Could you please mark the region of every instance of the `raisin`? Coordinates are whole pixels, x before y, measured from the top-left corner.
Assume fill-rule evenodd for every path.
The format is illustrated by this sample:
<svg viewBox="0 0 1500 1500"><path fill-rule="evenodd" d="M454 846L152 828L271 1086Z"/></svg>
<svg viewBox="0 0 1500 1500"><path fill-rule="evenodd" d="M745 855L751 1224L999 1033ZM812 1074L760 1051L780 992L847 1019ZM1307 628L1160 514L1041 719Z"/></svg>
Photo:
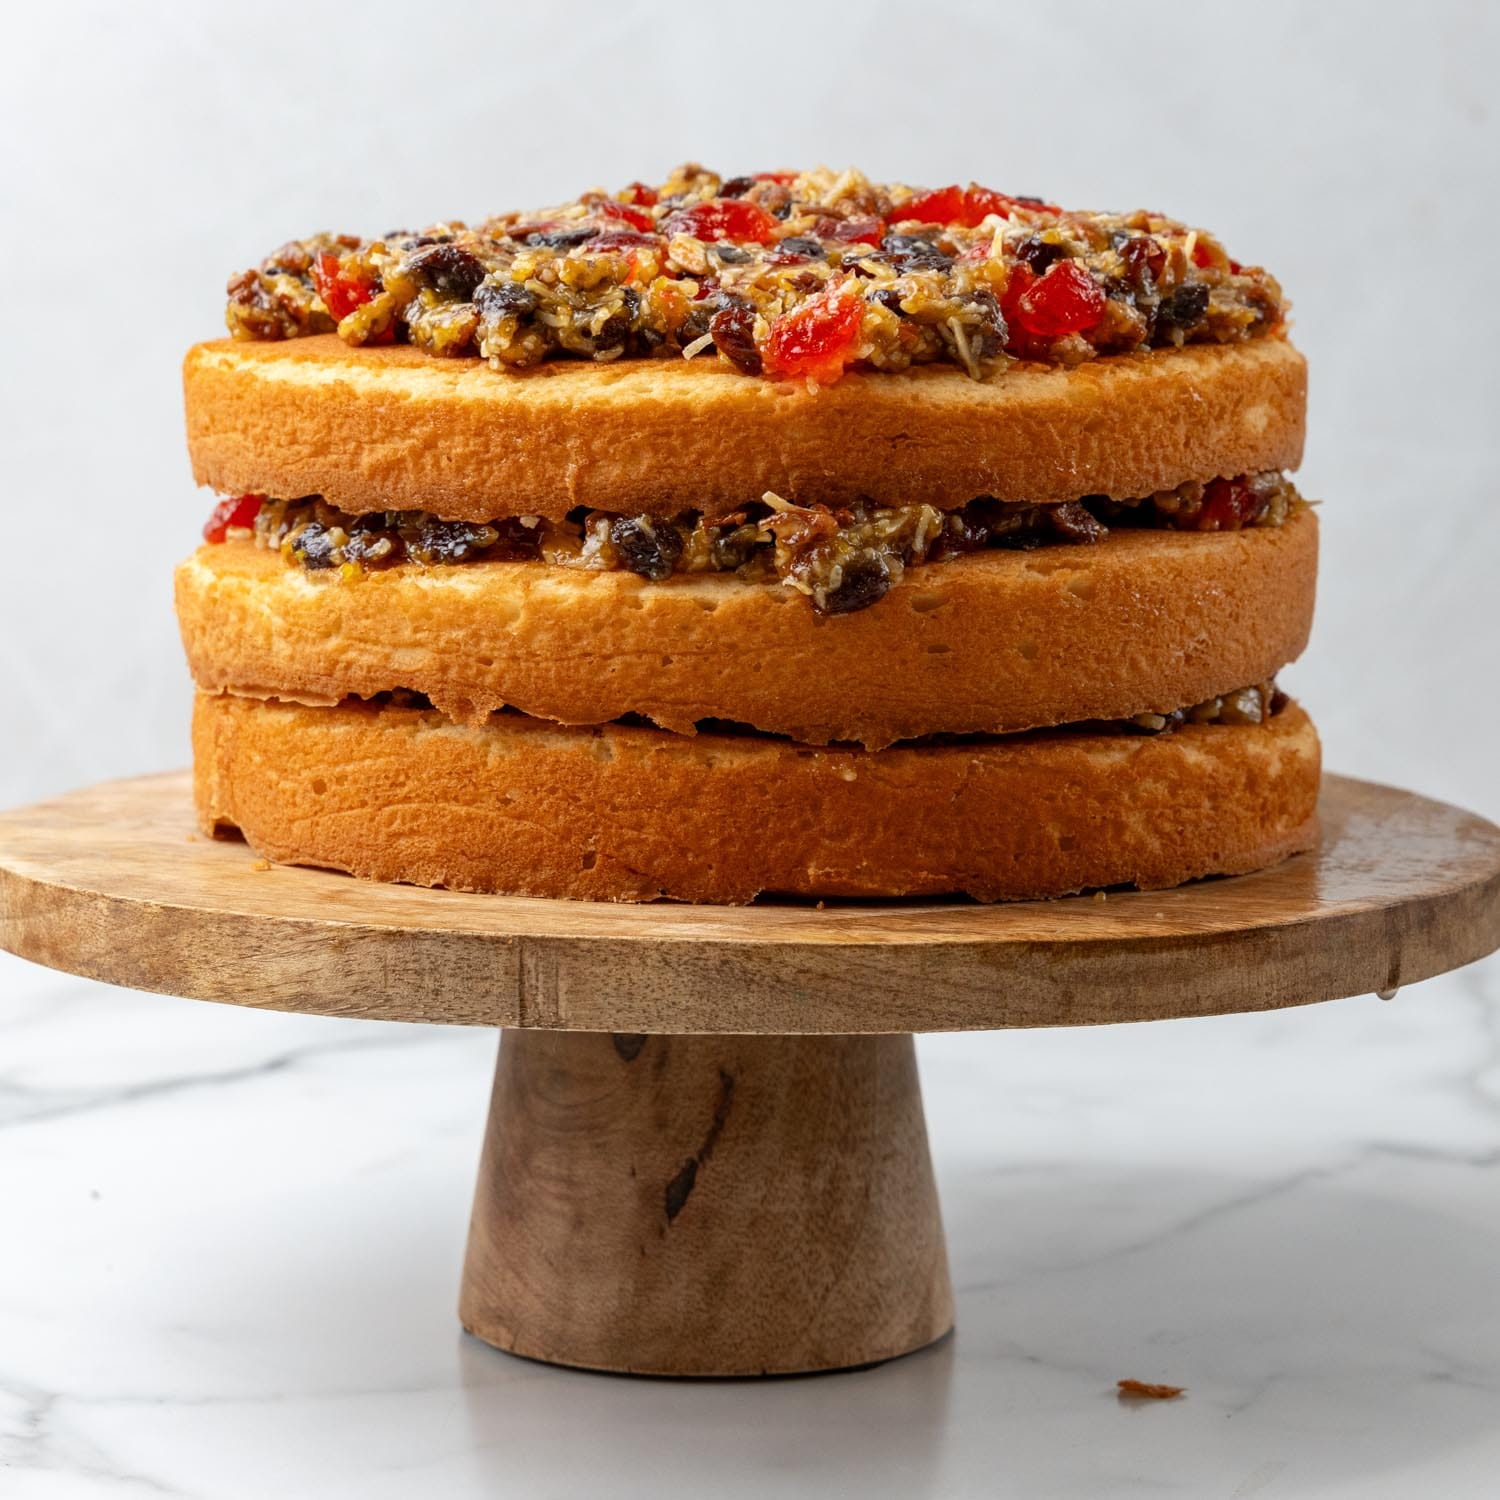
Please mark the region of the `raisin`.
<svg viewBox="0 0 1500 1500"><path fill-rule="evenodd" d="M592 239L600 232L597 226L586 225L534 232L525 236L525 242L529 247L546 248L570 248L584 243Z"/></svg>
<svg viewBox="0 0 1500 1500"><path fill-rule="evenodd" d="M750 252L726 242L722 242L714 245L713 256L722 264L736 265L748 263L752 258Z"/></svg>
<svg viewBox="0 0 1500 1500"><path fill-rule="evenodd" d="M630 335L640 304L639 294L632 288L626 286L622 291L622 306L609 316L595 336L595 347L597 353L619 348L623 349Z"/></svg>
<svg viewBox="0 0 1500 1500"><path fill-rule="evenodd" d="M473 295L473 301L484 317L496 320L512 315L523 316L534 312L537 306L537 296L519 282L487 283L479 285Z"/></svg>
<svg viewBox="0 0 1500 1500"><path fill-rule="evenodd" d="M755 310L749 303L740 299L733 299L714 314L708 326L716 348L742 373L757 375L763 371L763 360L754 338Z"/></svg>
<svg viewBox="0 0 1500 1500"><path fill-rule="evenodd" d="M905 316L902 306L902 293L893 287L885 287L873 292L871 299L899 316Z"/></svg>
<svg viewBox="0 0 1500 1500"><path fill-rule="evenodd" d="M733 571L744 565L754 556L758 543L757 527L749 525L743 525L732 528L715 528L710 547L711 560L715 569L722 571Z"/></svg>
<svg viewBox="0 0 1500 1500"><path fill-rule="evenodd" d="M399 534L384 529L384 513L360 518L351 531L350 537L343 549L344 560L366 569L378 569L394 565L403 561L406 555L405 543Z"/></svg>
<svg viewBox="0 0 1500 1500"><path fill-rule="evenodd" d="M679 345L685 346L694 342L710 332L710 325L718 309L718 301L714 298L706 298L696 302L691 306L678 327L676 337Z"/></svg>
<svg viewBox="0 0 1500 1500"><path fill-rule="evenodd" d="M1033 233L1020 242L1014 249L1018 259L1023 261L1039 276L1044 274L1054 262L1067 257L1068 252L1064 246L1045 240Z"/></svg>
<svg viewBox="0 0 1500 1500"><path fill-rule="evenodd" d="M841 580L837 588L824 596L820 612L826 615L835 615L855 612L873 605L887 593L891 585L890 569L884 557L878 552L866 551L843 563Z"/></svg>
<svg viewBox="0 0 1500 1500"><path fill-rule="evenodd" d="M497 539L488 552L488 557L512 561L535 560L540 556L541 526L528 527L518 518L512 517L491 522L491 527L497 534Z"/></svg>
<svg viewBox="0 0 1500 1500"><path fill-rule="evenodd" d="M443 520L435 517L423 517L415 543L410 549L418 561L428 564L441 564L462 562L493 545L497 538L497 532L490 526L468 522Z"/></svg>
<svg viewBox="0 0 1500 1500"><path fill-rule="evenodd" d="M826 258L826 249L820 240L811 236L790 236L779 241L776 248L779 253L817 259Z"/></svg>
<svg viewBox="0 0 1500 1500"><path fill-rule="evenodd" d="M1044 507L1025 503L1009 503L990 501L974 508L983 511L992 542L996 545L1017 549L1030 549L1042 544L1044 531L1048 530Z"/></svg>
<svg viewBox="0 0 1500 1500"><path fill-rule="evenodd" d="M485 268L475 255L458 245L450 243L436 243L418 249L408 255L404 262L404 270L420 284L459 301L468 301L486 274Z"/></svg>
<svg viewBox="0 0 1500 1500"><path fill-rule="evenodd" d="M334 547L326 527L315 520L307 524L297 536L292 545L293 554L304 567L310 570L319 570L333 567L335 562L333 555Z"/></svg>
<svg viewBox="0 0 1500 1500"><path fill-rule="evenodd" d="M741 175L730 179L723 183L719 191L719 196L726 199L737 199L742 197L756 184L756 179L752 176L745 176Z"/></svg>
<svg viewBox="0 0 1500 1500"><path fill-rule="evenodd" d="M1118 252L1125 267L1127 281L1139 291L1149 291L1154 289L1155 283L1165 265L1165 253L1159 242L1149 235L1134 235L1124 239L1118 247Z"/></svg>
<svg viewBox="0 0 1500 1500"><path fill-rule="evenodd" d="M977 323L969 325L970 333L975 340L981 357L994 357L1002 351L1008 338L1008 327L999 302L992 291L985 290L974 293L968 300L967 306L978 311L979 317Z"/></svg>
<svg viewBox="0 0 1500 1500"><path fill-rule="evenodd" d="M954 266L954 258L940 250L934 242L923 237L888 233L881 242L881 247L898 273L921 270L948 271Z"/></svg>
<svg viewBox="0 0 1500 1500"><path fill-rule="evenodd" d="M991 532L989 526L977 512L967 508L949 513L944 519L942 528L931 545L928 555L933 561L983 549L989 543Z"/></svg>
<svg viewBox="0 0 1500 1500"><path fill-rule="evenodd" d="M1195 283L1178 287L1161 301L1157 311L1158 326L1188 330L1202 321L1208 309L1209 291L1205 284Z"/></svg>
<svg viewBox="0 0 1500 1500"><path fill-rule="evenodd" d="M1073 501L1045 507L1047 519L1058 540L1076 544L1090 544L1103 540L1108 530L1081 502Z"/></svg>
<svg viewBox="0 0 1500 1500"><path fill-rule="evenodd" d="M610 539L620 555L622 563L628 570L653 581L660 581L670 576L683 549L682 534L669 522L644 516L616 518L610 525Z"/></svg>

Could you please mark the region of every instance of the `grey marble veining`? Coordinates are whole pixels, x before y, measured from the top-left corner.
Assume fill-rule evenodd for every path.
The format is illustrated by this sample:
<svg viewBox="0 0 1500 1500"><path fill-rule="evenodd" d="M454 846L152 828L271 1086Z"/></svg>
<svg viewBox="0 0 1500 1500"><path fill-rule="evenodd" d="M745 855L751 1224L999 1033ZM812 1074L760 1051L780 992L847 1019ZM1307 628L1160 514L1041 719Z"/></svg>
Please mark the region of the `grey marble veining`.
<svg viewBox="0 0 1500 1500"><path fill-rule="evenodd" d="M0 955L0 1490L5 1500L318 1497L757 1496L1287 1497L1478 1500L1494 1494L1500 1443L1500 963L1402 991L1270 1015L1075 1031L934 1037L921 1042L924 1082L958 1296L959 1334L932 1350L864 1373L790 1381L683 1384L580 1375L507 1358L463 1336L454 1317L458 1265L494 1047L489 1033L266 1014L133 994L54 976ZM1112 1387L1124 1375L1187 1385L1188 1397L1169 1406L1123 1407Z"/></svg>

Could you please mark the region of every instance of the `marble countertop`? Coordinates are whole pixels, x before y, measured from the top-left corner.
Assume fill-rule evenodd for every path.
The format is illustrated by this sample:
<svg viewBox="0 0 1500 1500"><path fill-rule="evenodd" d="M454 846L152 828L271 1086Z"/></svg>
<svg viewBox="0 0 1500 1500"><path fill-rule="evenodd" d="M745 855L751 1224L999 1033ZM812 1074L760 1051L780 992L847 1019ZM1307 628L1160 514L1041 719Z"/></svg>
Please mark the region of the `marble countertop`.
<svg viewBox="0 0 1500 1500"><path fill-rule="evenodd" d="M1500 965L1493 961L1380 1001L1369 997L1276 1014L1078 1031L930 1037L919 1046L958 1299L958 1335L931 1350L862 1373L771 1382L681 1383L583 1375L507 1358L462 1334L453 1307L495 1039L483 1032L283 1016L127 993L45 972L0 954L0 1494L8 1500L190 1496L198 1500L716 1496L1257 1497L1488 1498L1500 1472ZM1127 1407L1113 1393L1120 1376L1186 1385L1182 1401Z"/></svg>

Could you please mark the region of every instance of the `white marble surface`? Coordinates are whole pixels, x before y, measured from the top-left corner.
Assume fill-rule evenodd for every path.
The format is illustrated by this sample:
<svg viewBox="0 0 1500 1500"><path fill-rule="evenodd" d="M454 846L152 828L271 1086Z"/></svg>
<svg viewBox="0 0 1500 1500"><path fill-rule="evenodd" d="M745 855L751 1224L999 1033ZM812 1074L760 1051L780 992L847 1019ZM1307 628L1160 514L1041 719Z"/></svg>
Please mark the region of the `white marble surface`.
<svg viewBox="0 0 1500 1500"><path fill-rule="evenodd" d="M117 991L37 970L0 954L0 1494L7 1500L117 1500L158 1494L216 1500L631 1496L1152 1497L1487 1500L1500 1473L1500 965L1493 961L1380 1002L1369 997L1279 1014L1083 1031L933 1038L922 1043L925 1088L958 1294L959 1334L934 1350L863 1373L789 1381L685 1384L572 1374L505 1357L463 1336L454 1317L457 1273L494 1045L488 1033L264 1014ZM1121 1375L1186 1384L1182 1402L1128 1409L1111 1392Z"/></svg>

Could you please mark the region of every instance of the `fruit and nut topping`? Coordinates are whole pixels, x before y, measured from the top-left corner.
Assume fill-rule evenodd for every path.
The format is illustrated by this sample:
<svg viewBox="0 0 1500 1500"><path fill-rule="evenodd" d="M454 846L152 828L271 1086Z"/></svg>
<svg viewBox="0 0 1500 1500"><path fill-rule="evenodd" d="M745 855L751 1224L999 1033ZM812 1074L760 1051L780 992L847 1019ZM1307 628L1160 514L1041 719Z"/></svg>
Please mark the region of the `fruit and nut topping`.
<svg viewBox="0 0 1500 1500"><path fill-rule="evenodd" d="M1139 734L1156 735L1190 724L1252 725L1262 723L1281 710L1288 700L1273 680L1214 697L1198 704L1164 713L1142 713L1123 721L1106 721L1097 726L1107 731L1124 730Z"/></svg>
<svg viewBox="0 0 1500 1500"><path fill-rule="evenodd" d="M1183 486L1124 502L1097 496L1059 504L1018 504L979 499L951 512L924 505L838 507L793 504L772 494L710 524L697 512L666 519L579 509L558 523L533 516L500 518L484 523L444 520L426 512L393 510L351 515L313 497L284 501L242 496L220 501L203 533L209 542L252 537L308 571L341 570L346 577L403 564L461 564L475 559L533 561L591 570L625 570L656 582L680 573L732 573L747 581L784 584L808 596L816 611L834 616L874 605L909 568L992 547L1019 548L1100 542L1113 526L1205 531L1280 525L1305 504L1284 474L1271 472Z"/></svg>
<svg viewBox="0 0 1500 1500"><path fill-rule="evenodd" d="M1281 330L1288 307L1273 276L1232 259L1215 237L1159 214L1070 211L1032 197L956 185L931 191L873 182L856 171L770 172L725 179L697 165L685 165L656 187L635 183L612 195L598 190L544 211L508 213L471 225L456 221L371 239L326 233L288 243L228 283L227 324L236 338L279 339L335 331L350 345L407 342L432 355L486 358L496 368L521 368L560 355L603 361L654 356L710 357L742 373L828 385L851 366L892 371L942 361L984 379L1018 359L1070 365L1104 354L1198 342L1234 343Z"/></svg>

